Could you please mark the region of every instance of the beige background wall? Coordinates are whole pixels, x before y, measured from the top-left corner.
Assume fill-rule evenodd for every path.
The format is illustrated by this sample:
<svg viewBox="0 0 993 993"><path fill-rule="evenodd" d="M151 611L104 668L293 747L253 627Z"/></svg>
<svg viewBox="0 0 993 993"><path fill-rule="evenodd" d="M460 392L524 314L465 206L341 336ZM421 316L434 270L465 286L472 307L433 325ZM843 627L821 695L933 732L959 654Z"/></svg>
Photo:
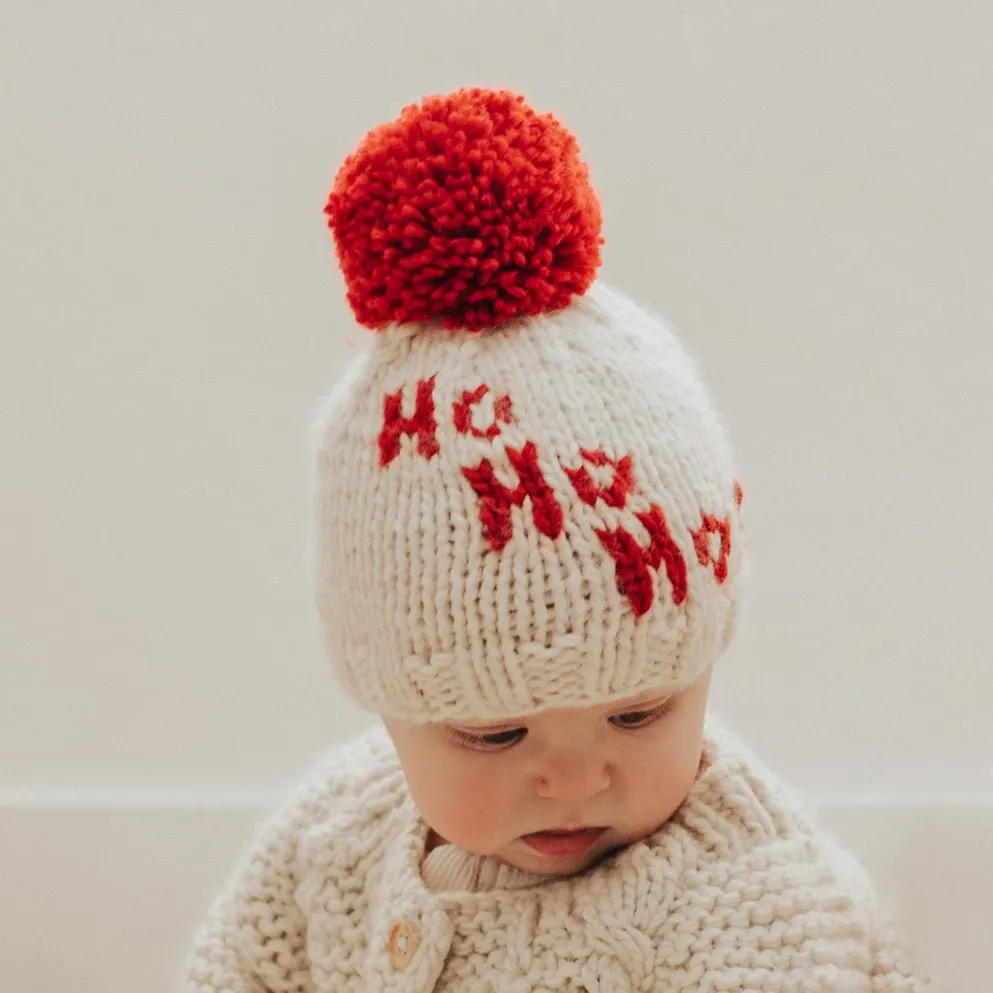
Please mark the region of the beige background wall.
<svg viewBox="0 0 993 993"><path fill-rule="evenodd" d="M993 223L993 14L981 3L695 4L562 2L164 3L5 3L0 6L0 734L0 989L11 992L145 993L166 988L168 964L251 822L316 750L363 725L329 680L307 581L307 423L348 354L354 334L320 209L338 163L365 131L420 95L472 83L513 86L578 133L606 211L605 277L669 316L699 357L730 424L741 461L756 574L743 632L717 679L716 705L778 769L812 794L878 870L947 974L980 988L980 937L993 929L993 669L990 649L993 451Z"/></svg>

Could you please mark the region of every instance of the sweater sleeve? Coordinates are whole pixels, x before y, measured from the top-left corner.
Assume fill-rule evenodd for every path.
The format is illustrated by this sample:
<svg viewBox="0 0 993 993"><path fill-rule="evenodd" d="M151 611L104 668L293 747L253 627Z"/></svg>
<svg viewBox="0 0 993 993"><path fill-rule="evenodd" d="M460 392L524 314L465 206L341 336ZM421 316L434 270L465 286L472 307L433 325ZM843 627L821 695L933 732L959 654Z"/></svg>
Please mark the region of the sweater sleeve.
<svg viewBox="0 0 993 993"><path fill-rule="evenodd" d="M233 993L269 993L258 975L241 955L230 907L218 900L196 934L192 951L186 964L183 993L218 993L223 990Z"/></svg>
<svg viewBox="0 0 993 993"><path fill-rule="evenodd" d="M303 833L326 817L349 787L340 770L350 767L355 756L347 749L336 749L324 758L281 807L266 820L247 847L195 933L192 946L182 968L181 993L314 993L306 944L306 918L295 897L299 882L298 851Z"/></svg>
<svg viewBox="0 0 993 993"><path fill-rule="evenodd" d="M193 946L185 964L183 993L313 993L305 945L305 920L293 897L296 888L295 847L299 811L281 811L268 822L244 855L220 894L215 898L194 937Z"/></svg>
<svg viewBox="0 0 993 993"><path fill-rule="evenodd" d="M305 924L292 896L295 879L288 866L273 857L278 853L269 847L260 847L238 877L232 879L210 908L204 921L197 930L185 968L183 993L313 993L304 941Z"/></svg>

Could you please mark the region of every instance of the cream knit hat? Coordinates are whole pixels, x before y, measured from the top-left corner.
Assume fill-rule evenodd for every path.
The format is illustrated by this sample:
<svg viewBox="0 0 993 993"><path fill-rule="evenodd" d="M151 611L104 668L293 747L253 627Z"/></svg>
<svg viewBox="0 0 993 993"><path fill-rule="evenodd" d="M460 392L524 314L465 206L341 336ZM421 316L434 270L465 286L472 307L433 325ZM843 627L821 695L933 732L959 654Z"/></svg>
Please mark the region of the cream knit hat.
<svg viewBox="0 0 993 993"><path fill-rule="evenodd" d="M537 115L513 94L475 89L425 100L368 135L341 168L325 209L357 321L378 331L324 404L316 426L315 568L318 604L329 654L348 692L369 710L415 722L516 717L545 708L606 703L658 687L681 689L712 665L730 639L737 612L741 574L740 491L723 428L696 369L669 327L594 279L599 262L600 211L574 138L552 117Z"/></svg>

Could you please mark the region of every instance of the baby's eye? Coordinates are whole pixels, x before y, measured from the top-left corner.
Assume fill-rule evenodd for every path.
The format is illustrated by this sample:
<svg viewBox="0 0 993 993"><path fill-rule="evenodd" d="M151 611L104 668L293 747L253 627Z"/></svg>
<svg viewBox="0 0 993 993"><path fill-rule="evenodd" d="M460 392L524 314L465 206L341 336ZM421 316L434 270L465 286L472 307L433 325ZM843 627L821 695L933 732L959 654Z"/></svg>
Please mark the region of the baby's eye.
<svg viewBox="0 0 993 993"><path fill-rule="evenodd" d="M506 749L522 741L527 734L527 730L523 728L517 728L497 732L481 733L474 734L461 729L451 729L458 742L465 747L482 751L494 751Z"/></svg>
<svg viewBox="0 0 993 993"><path fill-rule="evenodd" d="M649 710L634 711L616 715L609 719L615 726L624 729L636 729L648 726L666 715L672 707L672 700L668 699L661 704Z"/></svg>
<svg viewBox="0 0 993 993"><path fill-rule="evenodd" d="M610 720L617 726L627 728L637 727L649 722L654 715L654 711L637 711L613 716Z"/></svg>

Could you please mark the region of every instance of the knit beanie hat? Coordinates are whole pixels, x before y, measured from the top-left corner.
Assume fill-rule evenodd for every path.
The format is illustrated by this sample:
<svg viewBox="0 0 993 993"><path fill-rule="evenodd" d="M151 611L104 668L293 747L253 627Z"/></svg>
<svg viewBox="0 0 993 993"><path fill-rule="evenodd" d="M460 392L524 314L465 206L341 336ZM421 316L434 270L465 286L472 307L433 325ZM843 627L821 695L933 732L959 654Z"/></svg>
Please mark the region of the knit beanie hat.
<svg viewBox="0 0 993 993"><path fill-rule="evenodd" d="M421 722L520 717L543 709L608 703L658 688L681 690L712 665L729 641L737 613L742 559L739 516L741 498L725 433L696 368L670 327L595 279L602 244L600 207L574 137L551 115L539 115L512 93L467 89L406 107L396 120L373 129L341 166L325 208L352 310L360 324L377 332L324 402L315 427L314 567L317 603L328 651L342 684L360 705L381 715Z"/></svg>

